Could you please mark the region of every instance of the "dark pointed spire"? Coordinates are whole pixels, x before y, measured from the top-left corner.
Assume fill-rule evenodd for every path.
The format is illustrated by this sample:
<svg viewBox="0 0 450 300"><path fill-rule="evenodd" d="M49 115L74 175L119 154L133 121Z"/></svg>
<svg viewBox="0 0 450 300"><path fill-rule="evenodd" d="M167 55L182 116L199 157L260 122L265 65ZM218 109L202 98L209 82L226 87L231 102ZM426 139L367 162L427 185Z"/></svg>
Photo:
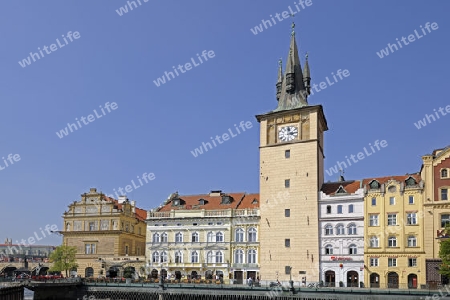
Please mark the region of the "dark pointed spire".
<svg viewBox="0 0 450 300"><path fill-rule="evenodd" d="M308 53L306 53L305 58L305 63L303 71L303 79L304 85L306 89L308 95L310 95L310 88L311 90L310 81L311 83L310 70L308 60Z"/></svg>
<svg viewBox="0 0 450 300"><path fill-rule="evenodd" d="M308 93L304 83L304 78L300 61L295 37L295 23L292 23L291 39L289 53L287 60L285 74L281 81L281 90L279 96L277 91L278 106L275 111L285 110L299 108L308 105L307 100Z"/></svg>
<svg viewBox="0 0 450 300"><path fill-rule="evenodd" d="M278 62L279 65L278 70L278 77L276 85L277 92L276 97L277 95L277 102L279 99L281 94L283 78L282 65L282 59L280 58Z"/></svg>

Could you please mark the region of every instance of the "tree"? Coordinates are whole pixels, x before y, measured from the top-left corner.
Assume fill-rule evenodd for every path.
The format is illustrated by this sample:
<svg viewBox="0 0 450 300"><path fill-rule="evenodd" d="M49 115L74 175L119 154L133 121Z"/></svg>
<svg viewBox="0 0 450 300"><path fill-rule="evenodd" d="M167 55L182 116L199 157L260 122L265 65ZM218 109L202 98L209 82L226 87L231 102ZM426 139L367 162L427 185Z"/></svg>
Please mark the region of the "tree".
<svg viewBox="0 0 450 300"><path fill-rule="evenodd" d="M442 263L440 267L439 273L442 275L449 276L450 278L450 238L446 238L441 240L440 244L439 257L442 259ZM450 227L448 224L445 229L445 236L448 236L450 232Z"/></svg>
<svg viewBox="0 0 450 300"><path fill-rule="evenodd" d="M76 247L67 246L63 245L59 246L51 253L49 258L51 263L53 263L53 267L49 271L56 271L60 272L65 271L66 277L68 277L68 270L79 267L76 261L76 254L77 250Z"/></svg>
<svg viewBox="0 0 450 300"><path fill-rule="evenodd" d="M132 267L125 267L124 272L124 273L123 277L126 278L133 278L133 277L135 273L135 269Z"/></svg>

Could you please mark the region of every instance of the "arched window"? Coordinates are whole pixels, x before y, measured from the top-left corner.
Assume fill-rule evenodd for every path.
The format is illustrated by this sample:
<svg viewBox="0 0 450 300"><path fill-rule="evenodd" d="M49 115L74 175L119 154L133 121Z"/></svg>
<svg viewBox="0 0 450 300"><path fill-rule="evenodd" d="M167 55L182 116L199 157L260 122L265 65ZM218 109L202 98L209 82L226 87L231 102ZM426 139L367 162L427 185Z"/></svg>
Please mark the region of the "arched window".
<svg viewBox="0 0 450 300"><path fill-rule="evenodd" d="M379 241L378 237L374 236L373 235L370 239L370 246L371 248L375 248L379 247Z"/></svg>
<svg viewBox="0 0 450 300"><path fill-rule="evenodd" d="M256 250L252 249L250 250L248 250L248 257L247 262L250 264L256 264Z"/></svg>
<svg viewBox="0 0 450 300"><path fill-rule="evenodd" d="M333 253L333 249L332 245L329 244L325 246L325 255L332 255Z"/></svg>
<svg viewBox="0 0 450 300"><path fill-rule="evenodd" d="M441 178L447 178L448 176L448 170L446 169L442 169L441 172Z"/></svg>
<svg viewBox="0 0 450 300"><path fill-rule="evenodd" d="M160 259L159 252L153 252L152 257L152 262L155 263L159 263L160 261Z"/></svg>
<svg viewBox="0 0 450 300"><path fill-rule="evenodd" d="M175 263L182 263L183 261L183 255L181 251L177 251L176 253L175 251Z"/></svg>
<svg viewBox="0 0 450 300"><path fill-rule="evenodd" d="M325 235L333 235L333 229L332 225L326 225L325 228Z"/></svg>
<svg viewBox="0 0 450 300"><path fill-rule="evenodd" d="M243 250L239 249L237 250L235 250L235 263L243 263Z"/></svg>
<svg viewBox="0 0 450 300"><path fill-rule="evenodd" d="M85 270L85 276L86 278L93 277L94 273L94 271L92 267L87 267Z"/></svg>
<svg viewBox="0 0 450 300"><path fill-rule="evenodd" d="M167 233L163 233L162 235L161 233L161 242L166 243L168 242L168 235Z"/></svg>
<svg viewBox="0 0 450 300"><path fill-rule="evenodd" d="M154 233L153 236L153 243L157 243L160 242L160 237L159 233Z"/></svg>
<svg viewBox="0 0 450 300"><path fill-rule="evenodd" d="M237 230L236 228L235 235L235 241L238 242L243 242L244 240L244 230L242 228L238 228Z"/></svg>
<svg viewBox="0 0 450 300"><path fill-rule="evenodd" d="M183 234L181 232L177 232L179 233L176 233L175 237L175 241L176 243L180 243L183 242Z"/></svg>
<svg viewBox="0 0 450 300"><path fill-rule="evenodd" d="M251 242L256 242L257 232L255 228L251 227L248 231L248 241Z"/></svg>
<svg viewBox="0 0 450 300"><path fill-rule="evenodd" d="M212 232L208 232L207 235L207 242L213 242L215 241L214 237L215 239L214 233Z"/></svg>
<svg viewBox="0 0 450 300"><path fill-rule="evenodd" d="M223 238L224 237L222 232L218 232L217 234L216 232L216 242L222 242L224 241Z"/></svg>
<svg viewBox="0 0 450 300"><path fill-rule="evenodd" d="M355 244L351 244L349 247L349 254L352 255L356 255L357 253L357 246Z"/></svg>
<svg viewBox="0 0 450 300"><path fill-rule="evenodd" d="M198 263L199 256L197 251L193 251L191 254L191 263Z"/></svg>
<svg viewBox="0 0 450 300"><path fill-rule="evenodd" d="M221 251L217 251L215 257L215 262L218 263L222 263L223 261L223 255Z"/></svg>
<svg viewBox="0 0 450 300"><path fill-rule="evenodd" d="M397 247L397 238L393 236L392 236L388 238L388 247Z"/></svg>
<svg viewBox="0 0 450 300"><path fill-rule="evenodd" d="M336 227L336 234L339 235L344 235L345 233L345 229L343 224L338 224Z"/></svg>
<svg viewBox="0 0 450 300"><path fill-rule="evenodd" d="M192 242L199 242L199 234L197 232L193 232L195 233L192 233Z"/></svg>
<svg viewBox="0 0 450 300"><path fill-rule="evenodd" d="M163 251L162 253L161 251L161 262L166 262L168 261L168 257L167 252Z"/></svg>
<svg viewBox="0 0 450 300"><path fill-rule="evenodd" d="M207 263L214 263L214 258L213 253L212 251L208 251L207 254Z"/></svg>
<svg viewBox="0 0 450 300"><path fill-rule="evenodd" d="M326 213L329 214L331 214L331 205L327 205L326 209Z"/></svg>
<svg viewBox="0 0 450 300"><path fill-rule="evenodd" d="M348 235L356 235L357 233L357 229L356 225L352 223L352 224L349 225L348 230Z"/></svg>

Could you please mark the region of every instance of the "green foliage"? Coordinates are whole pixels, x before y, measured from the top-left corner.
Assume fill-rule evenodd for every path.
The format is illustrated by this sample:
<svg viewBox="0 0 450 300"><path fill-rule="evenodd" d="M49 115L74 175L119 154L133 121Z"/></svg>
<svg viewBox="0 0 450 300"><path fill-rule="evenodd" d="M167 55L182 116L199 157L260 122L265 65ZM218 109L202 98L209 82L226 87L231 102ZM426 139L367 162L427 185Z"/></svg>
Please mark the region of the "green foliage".
<svg viewBox="0 0 450 300"><path fill-rule="evenodd" d="M442 263L440 267L439 273L443 275L450 276L450 238L446 238L446 239L441 240L440 245L439 256L442 260ZM445 229L446 236L447 234L448 236L450 232L450 228L448 224Z"/></svg>
<svg viewBox="0 0 450 300"><path fill-rule="evenodd" d="M134 268L130 267L125 267L124 272L124 273L123 277L126 278L133 278L133 276L135 272Z"/></svg>
<svg viewBox="0 0 450 300"><path fill-rule="evenodd" d="M55 251L51 253L49 261L53 263L53 267L48 271L55 271L60 272L65 271L66 277L68 277L68 270L79 267L76 261L76 256L77 248L63 245L56 247Z"/></svg>

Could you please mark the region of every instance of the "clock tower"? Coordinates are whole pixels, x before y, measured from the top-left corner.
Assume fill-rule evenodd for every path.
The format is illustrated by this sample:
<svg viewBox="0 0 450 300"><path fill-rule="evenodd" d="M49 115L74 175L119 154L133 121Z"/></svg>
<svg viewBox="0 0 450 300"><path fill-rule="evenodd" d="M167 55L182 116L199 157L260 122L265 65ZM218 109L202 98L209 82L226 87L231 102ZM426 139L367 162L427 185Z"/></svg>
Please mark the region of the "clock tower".
<svg viewBox="0 0 450 300"><path fill-rule="evenodd" d="M307 100L310 93L310 73L307 55L303 72L298 53L293 23L289 52L284 74L282 68L282 61L279 62L278 79L276 85L278 106L274 111L255 116L260 124L260 211L261 215L260 236L260 269L261 281L266 282L274 281L287 282L291 279L296 282L319 282L319 255L320 251L319 236L319 214L318 195L324 180L324 169L323 136L328 127L321 105L309 105Z"/></svg>

